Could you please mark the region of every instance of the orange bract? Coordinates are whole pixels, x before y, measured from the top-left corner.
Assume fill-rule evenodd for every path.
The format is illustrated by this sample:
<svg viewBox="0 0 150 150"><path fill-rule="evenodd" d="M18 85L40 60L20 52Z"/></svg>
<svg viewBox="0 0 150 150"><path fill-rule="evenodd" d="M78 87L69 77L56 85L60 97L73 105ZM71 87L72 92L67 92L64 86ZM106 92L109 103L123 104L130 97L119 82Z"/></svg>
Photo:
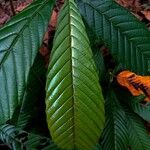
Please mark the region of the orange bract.
<svg viewBox="0 0 150 150"><path fill-rule="evenodd" d="M117 80L120 85L127 88L131 93L134 96L138 96L142 94L145 94L146 96L145 101L149 101L150 103L150 76L140 76L135 74L135 73L128 71L123 71L117 75Z"/></svg>

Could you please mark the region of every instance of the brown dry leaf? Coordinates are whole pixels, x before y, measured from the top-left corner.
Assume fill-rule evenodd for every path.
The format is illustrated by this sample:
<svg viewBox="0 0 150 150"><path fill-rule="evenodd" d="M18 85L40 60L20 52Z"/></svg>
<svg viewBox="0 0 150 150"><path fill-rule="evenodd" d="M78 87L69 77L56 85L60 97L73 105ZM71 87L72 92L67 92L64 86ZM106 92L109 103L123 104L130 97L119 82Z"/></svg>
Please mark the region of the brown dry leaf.
<svg viewBox="0 0 150 150"><path fill-rule="evenodd" d="M40 49L40 53L43 57L45 64L46 69L48 66L49 59L49 55L50 51L47 45L48 44L43 43Z"/></svg>
<svg viewBox="0 0 150 150"><path fill-rule="evenodd" d="M26 5L22 4L15 9L16 13L19 13L20 12L28 6L25 4Z"/></svg>
<svg viewBox="0 0 150 150"><path fill-rule="evenodd" d="M128 71L123 71L117 75L117 80L120 85L127 88L131 93L134 96L138 96L142 94L145 94L146 98L145 97L145 101L149 101L150 103L150 76L140 76L135 74L135 73Z"/></svg>
<svg viewBox="0 0 150 150"><path fill-rule="evenodd" d="M134 11L135 12L139 12L141 9L141 5L139 1L140 0L116 0L118 3L124 7L125 7Z"/></svg>
<svg viewBox="0 0 150 150"><path fill-rule="evenodd" d="M30 5L30 3L34 0L28 0L27 2L21 3L20 6L19 4L15 10L17 14L18 13L22 11L24 9L29 5Z"/></svg>
<svg viewBox="0 0 150 150"><path fill-rule="evenodd" d="M49 35L48 30L45 34L43 41L43 43L39 51L40 51L40 53L43 57L44 59L46 68L47 68L49 59L48 60L49 56L48 58L50 51L48 47ZM49 28L48 27L48 29L49 29Z"/></svg>
<svg viewBox="0 0 150 150"><path fill-rule="evenodd" d="M51 17L50 24L52 27L56 27L58 15L58 11L57 13L54 9Z"/></svg>
<svg viewBox="0 0 150 150"><path fill-rule="evenodd" d="M150 21L150 10L143 10L145 11L141 11L144 15L146 19Z"/></svg>
<svg viewBox="0 0 150 150"><path fill-rule="evenodd" d="M0 8L0 27L2 27L10 18L10 16L4 12L6 11L1 7Z"/></svg>
<svg viewBox="0 0 150 150"><path fill-rule="evenodd" d="M41 45L40 52L41 54L44 58L45 62L45 66L48 67L49 57L50 52L49 45L49 41L52 40L53 40L53 35L54 37L53 33L55 32L56 25L57 23L58 13L54 10L53 10L51 18L49 24L47 32L45 34L42 46Z"/></svg>
<svg viewBox="0 0 150 150"><path fill-rule="evenodd" d="M131 12L133 15L141 21L142 21L143 17L143 16L140 15L135 13Z"/></svg>
<svg viewBox="0 0 150 150"><path fill-rule="evenodd" d="M20 4L15 10L17 14L18 13L22 11L24 9L29 5L31 5L29 4L33 1L31 0L31 2L29 3L24 3Z"/></svg>

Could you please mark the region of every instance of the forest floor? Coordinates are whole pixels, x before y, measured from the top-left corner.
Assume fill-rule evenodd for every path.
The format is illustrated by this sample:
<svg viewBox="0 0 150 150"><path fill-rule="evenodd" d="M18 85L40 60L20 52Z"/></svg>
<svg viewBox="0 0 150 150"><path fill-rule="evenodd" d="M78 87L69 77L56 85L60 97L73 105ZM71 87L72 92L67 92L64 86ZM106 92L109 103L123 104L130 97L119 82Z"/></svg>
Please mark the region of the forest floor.
<svg viewBox="0 0 150 150"><path fill-rule="evenodd" d="M0 27L2 27L5 23L9 21L11 17L21 11L30 4L33 0L0 0ZM149 27L150 25L150 0L116 0L119 4L128 9L138 18L142 21L146 23ZM52 20L54 21L53 26L56 22L55 21L56 18ZM60 5L61 3L62 5L62 0L58 0L59 2L61 1ZM55 13L55 17L57 16Z"/></svg>

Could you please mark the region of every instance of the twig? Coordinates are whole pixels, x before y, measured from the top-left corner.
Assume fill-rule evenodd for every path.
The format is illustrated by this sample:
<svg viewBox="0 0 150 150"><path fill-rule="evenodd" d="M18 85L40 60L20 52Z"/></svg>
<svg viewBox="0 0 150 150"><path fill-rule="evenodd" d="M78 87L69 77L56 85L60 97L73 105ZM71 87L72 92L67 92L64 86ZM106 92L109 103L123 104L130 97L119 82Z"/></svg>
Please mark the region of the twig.
<svg viewBox="0 0 150 150"><path fill-rule="evenodd" d="M11 9L13 16L16 14L14 7L13 2L12 0L9 0L11 8Z"/></svg>

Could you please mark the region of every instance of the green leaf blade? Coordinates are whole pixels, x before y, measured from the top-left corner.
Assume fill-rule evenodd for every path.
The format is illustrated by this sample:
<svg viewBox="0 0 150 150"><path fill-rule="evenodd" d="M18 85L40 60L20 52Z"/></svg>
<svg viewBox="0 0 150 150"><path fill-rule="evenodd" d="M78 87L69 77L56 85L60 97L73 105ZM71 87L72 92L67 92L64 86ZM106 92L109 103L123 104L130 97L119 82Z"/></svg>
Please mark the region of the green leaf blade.
<svg viewBox="0 0 150 150"><path fill-rule="evenodd" d="M53 4L54 2L49 0L41 1L39 0L30 5L28 8L16 16L12 18L10 22L6 24L6 26L0 29L0 80L0 108L0 124L5 123L6 121L11 119L14 112L15 108L21 105L23 99L29 72L33 64L35 57L42 42L43 36L49 21L50 13L49 14L50 10L52 10ZM48 13L49 15L45 14Z"/></svg>
<svg viewBox="0 0 150 150"><path fill-rule="evenodd" d="M113 1L108 1L104 2L96 0L92 1L86 0L88 1L82 0L77 0L78 5L81 13L90 30L92 30L91 31L89 35L93 37L91 38L93 43L95 40L102 41L104 42L111 52L111 53L116 60L120 63L121 63L124 69L128 69L138 74L145 75L146 75L150 74L150 68L149 70L150 62L149 52L150 50L150 33L148 29L140 22L139 22L137 18L130 14L130 12ZM93 36L91 33L91 32L94 32Z"/></svg>
<svg viewBox="0 0 150 150"><path fill-rule="evenodd" d="M105 107L106 113L106 123L102 137L102 148L105 150L105 149L110 150L127 150L128 148L128 133L126 123L126 117L125 113L123 109L119 103L119 102L113 90L111 89L109 89L108 95L106 99L106 109Z"/></svg>
<svg viewBox="0 0 150 150"><path fill-rule="evenodd" d="M39 117L42 119L45 118L45 108L44 101L42 101L42 100L45 95L45 89L44 89L46 81L46 70L44 60L42 56L38 53L31 68L30 69L26 86L26 90L24 94L24 99L22 100L22 104L20 108L17 107L14 112L11 120L12 124L22 129L26 128L30 124L32 124L34 127L33 122L36 124L36 118L40 118ZM37 124L42 128L44 128L43 125L45 124L46 126L46 121L38 119L38 121L41 122Z"/></svg>
<svg viewBox="0 0 150 150"><path fill-rule="evenodd" d="M129 134L129 143L132 150L149 150L150 144L150 138L147 131L146 130L144 126L144 123L143 122L136 114L132 113L127 109L124 110L126 110L126 114L128 118L127 123Z"/></svg>
<svg viewBox="0 0 150 150"><path fill-rule="evenodd" d="M150 105L148 104L143 104L138 101L143 101L145 98L145 96L141 95L143 96L133 97L129 97L128 100L129 105L134 112L136 113L142 118L148 122L150 122Z"/></svg>
<svg viewBox="0 0 150 150"><path fill-rule="evenodd" d="M48 138L43 136L37 135L39 134L30 133L20 129L21 128L16 128L15 126L7 124L3 124L5 125L0 126L0 139L11 149L15 149L19 150L26 149L28 150L33 149L42 149L42 150L46 149L57 150L61 150Z"/></svg>
<svg viewBox="0 0 150 150"><path fill-rule="evenodd" d="M150 122L150 106L144 106L141 104L133 104L132 109L133 107L134 112L136 113L145 120L149 122Z"/></svg>
<svg viewBox="0 0 150 150"><path fill-rule="evenodd" d="M96 69L92 55L92 52L89 45L89 41L87 37L86 31L77 7L73 0L68 0L65 4L63 8L60 13L57 30L55 36L54 40L54 44L51 56L51 61L49 67L47 79L47 89L46 104L47 120L48 124L53 140L61 147L67 149L71 149L76 147L84 150L85 149L87 150L92 148L98 141L99 136L102 131L104 123L104 108L102 92L101 91L98 80L98 76L96 72Z"/></svg>
<svg viewBox="0 0 150 150"><path fill-rule="evenodd" d="M129 145L130 149L137 150L149 150L150 144L150 139L149 134L144 125L144 120L142 119L135 113L131 110L132 108L130 103L134 100L135 102L133 103L139 103L136 101L138 101L144 98L143 96L134 97L134 98L128 95L127 92L121 91L120 92L120 88L116 88L115 90L117 97L122 103L123 111L125 112L126 118L126 124L128 132L128 137ZM131 102L128 102L129 101Z"/></svg>

